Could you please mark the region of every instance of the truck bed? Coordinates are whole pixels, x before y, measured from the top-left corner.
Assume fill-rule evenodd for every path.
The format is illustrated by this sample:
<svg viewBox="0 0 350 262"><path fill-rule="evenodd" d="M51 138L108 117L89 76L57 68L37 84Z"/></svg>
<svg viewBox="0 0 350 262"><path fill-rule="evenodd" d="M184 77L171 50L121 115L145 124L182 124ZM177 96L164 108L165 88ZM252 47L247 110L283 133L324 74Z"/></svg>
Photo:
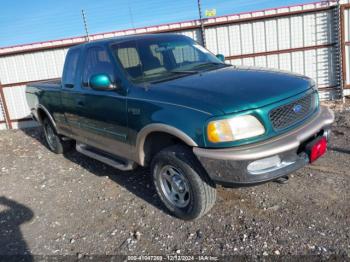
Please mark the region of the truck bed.
<svg viewBox="0 0 350 262"><path fill-rule="evenodd" d="M39 104L40 104L49 110L52 107L56 106L60 107L61 97L60 99L61 83L61 78L56 78L58 79L54 79L46 81L32 82L26 86L26 93L27 103L30 110L34 118L38 119L38 115L36 115L36 111Z"/></svg>
<svg viewBox="0 0 350 262"><path fill-rule="evenodd" d="M42 81L34 82L28 85L28 86L35 87L40 88L38 89L55 88L60 88L61 86L61 78L57 78L57 79L48 80L46 81Z"/></svg>

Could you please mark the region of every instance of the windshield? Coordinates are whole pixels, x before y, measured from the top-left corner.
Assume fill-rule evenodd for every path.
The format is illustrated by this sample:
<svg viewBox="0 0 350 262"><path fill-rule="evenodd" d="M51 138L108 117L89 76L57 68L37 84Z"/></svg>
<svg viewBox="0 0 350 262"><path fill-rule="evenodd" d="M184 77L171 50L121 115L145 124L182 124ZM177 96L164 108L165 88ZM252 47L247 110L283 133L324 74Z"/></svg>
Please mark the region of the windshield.
<svg viewBox="0 0 350 262"><path fill-rule="evenodd" d="M222 67L227 66L214 55L191 39L183 36L163 36L148 39L132 40L113 45L113 51L117 59L128 75L130 80L135 83L141 83L146 82L153 83L165 81L204 71L216 69Z"/></svg>

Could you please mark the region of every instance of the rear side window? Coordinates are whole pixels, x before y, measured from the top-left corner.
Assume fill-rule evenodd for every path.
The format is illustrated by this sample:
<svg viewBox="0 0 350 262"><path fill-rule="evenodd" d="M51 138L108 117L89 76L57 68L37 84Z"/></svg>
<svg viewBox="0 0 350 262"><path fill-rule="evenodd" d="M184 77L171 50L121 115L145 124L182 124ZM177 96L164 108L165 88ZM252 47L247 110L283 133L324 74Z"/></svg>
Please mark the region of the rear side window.
<svg viewBox="0 0 350 262"><path fill-rule="evenodd" d="M112 63L107 52L104 48L100 47L92 47L87 50L87 51L83 74L83 84L86 88L88 86L88 82L90 77L95 74L107 74L110 78L113 83L114 79L114 68Z"/></svg>
<svg viewBox="0 0 350 262"><path fill-rule="evenodd" d="M64 68L63 82L65 86L66 87L70 87L70 88L74 87L75 80L78 62L79 60L80 50L78 49L72 49L68 51Z"/></svg>

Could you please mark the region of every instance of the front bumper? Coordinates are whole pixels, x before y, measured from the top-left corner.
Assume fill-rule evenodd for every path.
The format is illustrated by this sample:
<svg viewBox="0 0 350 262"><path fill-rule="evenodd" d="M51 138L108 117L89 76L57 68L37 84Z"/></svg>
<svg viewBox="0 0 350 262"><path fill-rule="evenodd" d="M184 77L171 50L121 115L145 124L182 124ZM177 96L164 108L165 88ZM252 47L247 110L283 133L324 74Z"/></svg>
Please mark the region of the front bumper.
<svg viewBox="0 0 350 262"><path fill-rule="evenodd" d="M307 154L303 151L306 143L318 136L323 135L328 135L330 126L334 120L334 115L332 111L326 107L321 106L317 114L305 124L291 131L277 137L258 143L233 148L217 149L193 148L194 153L197 157L213 181L219 184L225 185L238 184L254 184L269 181L288 174L299 169L307 164L309 161ZM257 170L253 172L249 170L248 166L257 160L264 160L268 161L273 158L277 158L281 161L274 166Z"/></svg>

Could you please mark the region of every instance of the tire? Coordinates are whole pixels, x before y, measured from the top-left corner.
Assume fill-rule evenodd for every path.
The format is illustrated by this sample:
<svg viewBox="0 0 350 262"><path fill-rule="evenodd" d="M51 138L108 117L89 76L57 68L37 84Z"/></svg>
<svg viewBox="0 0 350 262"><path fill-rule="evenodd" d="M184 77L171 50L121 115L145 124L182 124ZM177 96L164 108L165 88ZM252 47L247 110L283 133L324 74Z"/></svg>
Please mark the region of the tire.
<svg viewBox="0 0 350 262"><path fill-rule="evenodd" d="M57 154L62 154L71 150L73 146L73 141L63 141L61 137L58 135L56 130L51 122L47 117L43 121L43 127L45 139L48 148L53 152Z"/></svg>
<svg viewBox="0 0 350 262"><path fill-rule="evenodd" d="M192 152L189 148L181 145L176 145L167 148L159 152L153 159L151 165L151 169L153 176L153 180L158 194L160 198L169 211L175 216L184 220L189 220L198 219L209 211L215 203L216 199L216 190L215 185L210 179L206 172Z"/></svg>

